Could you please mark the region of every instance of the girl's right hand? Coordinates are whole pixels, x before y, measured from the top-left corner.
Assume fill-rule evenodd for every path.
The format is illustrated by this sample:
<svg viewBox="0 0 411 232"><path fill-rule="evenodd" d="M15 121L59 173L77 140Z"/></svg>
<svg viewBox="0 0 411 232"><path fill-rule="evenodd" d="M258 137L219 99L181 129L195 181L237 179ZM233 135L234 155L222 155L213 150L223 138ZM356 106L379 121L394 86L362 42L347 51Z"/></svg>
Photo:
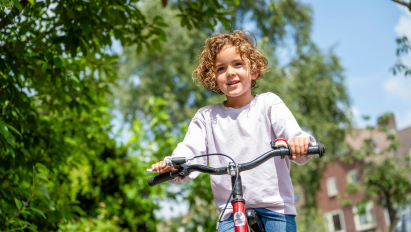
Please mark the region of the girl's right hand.
<svg viewBox="0 0 411 232"><path fill-rule="evenodd" d="M172 166L165 169L166 165L166 163L165 161L161 161L159 162L158 162L152 165L151 168L152 170L157 172L159 174L165 173L167 172L177 170ZM180 177L178 177L177 180L180 181L183 179Z"/></svg>

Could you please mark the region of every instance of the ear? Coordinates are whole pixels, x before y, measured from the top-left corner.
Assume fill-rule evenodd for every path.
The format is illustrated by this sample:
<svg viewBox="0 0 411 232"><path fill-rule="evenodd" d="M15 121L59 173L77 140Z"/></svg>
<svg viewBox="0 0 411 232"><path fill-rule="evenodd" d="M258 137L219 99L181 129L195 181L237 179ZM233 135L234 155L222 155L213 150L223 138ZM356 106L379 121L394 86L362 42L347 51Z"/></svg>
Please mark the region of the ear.
<svg viewBox="0 0 411 232"><path fill-rule="evenodd" d="M216 80L215 83L214 89L219 90L219 87Z"/></svg>
<svg viewBox="0 0 411 232"><path fill-rule="evenodd" d="M251 75L252 79L253 80L257 79L257 78L259 75L259 70L253 70Z"/></svg>

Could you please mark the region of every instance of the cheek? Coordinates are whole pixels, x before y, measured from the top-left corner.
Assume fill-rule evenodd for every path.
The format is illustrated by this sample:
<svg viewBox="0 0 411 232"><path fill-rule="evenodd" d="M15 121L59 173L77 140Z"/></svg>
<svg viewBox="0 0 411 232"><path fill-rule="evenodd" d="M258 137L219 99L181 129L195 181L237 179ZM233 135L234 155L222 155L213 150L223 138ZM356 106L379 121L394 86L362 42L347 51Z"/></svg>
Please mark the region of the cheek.
<svg viewBox="0 0 411 232"><path fill-rule="evenodd" d="M216 79L216 83L219 84L221 84L225 82L225 80L221 75L217 75Z"/></svg>

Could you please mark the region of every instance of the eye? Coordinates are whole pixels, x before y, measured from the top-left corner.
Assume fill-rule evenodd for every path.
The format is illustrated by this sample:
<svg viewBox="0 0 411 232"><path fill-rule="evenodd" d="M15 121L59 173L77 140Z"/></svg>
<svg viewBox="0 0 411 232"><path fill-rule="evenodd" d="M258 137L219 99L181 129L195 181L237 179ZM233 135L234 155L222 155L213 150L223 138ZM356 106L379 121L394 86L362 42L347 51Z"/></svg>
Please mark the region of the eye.
<svg viewBox="0 0 411 232"><path fill-rule="evenodd" d="M217 70L217 72L220 72L224 70L224 67L219 67Z"/></svg>
<svg viewBox="0 0 411 232"><path fill-rule="evenodd" d="M237 62L236 64L235 62L235 66L241 66L243 64L241 62Z"/></svg>

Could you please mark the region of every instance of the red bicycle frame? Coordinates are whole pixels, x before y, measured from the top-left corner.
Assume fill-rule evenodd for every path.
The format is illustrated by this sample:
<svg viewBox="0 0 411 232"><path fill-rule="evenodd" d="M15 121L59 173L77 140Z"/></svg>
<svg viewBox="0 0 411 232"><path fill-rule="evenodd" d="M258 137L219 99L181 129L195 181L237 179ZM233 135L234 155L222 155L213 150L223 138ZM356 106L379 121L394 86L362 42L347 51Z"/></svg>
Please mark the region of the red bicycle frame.
<svg viewBox="0 0 411 232"><path fill-rule="evenodd" d="M249 227L245 211L245 201L243 197L242 188L241 177L239 174L238 177L237 182L235 182L236 177L232 175L233 194L233 198L231 202L233 206L233 216L234 222L235 232L249 232Z"/></svg>

